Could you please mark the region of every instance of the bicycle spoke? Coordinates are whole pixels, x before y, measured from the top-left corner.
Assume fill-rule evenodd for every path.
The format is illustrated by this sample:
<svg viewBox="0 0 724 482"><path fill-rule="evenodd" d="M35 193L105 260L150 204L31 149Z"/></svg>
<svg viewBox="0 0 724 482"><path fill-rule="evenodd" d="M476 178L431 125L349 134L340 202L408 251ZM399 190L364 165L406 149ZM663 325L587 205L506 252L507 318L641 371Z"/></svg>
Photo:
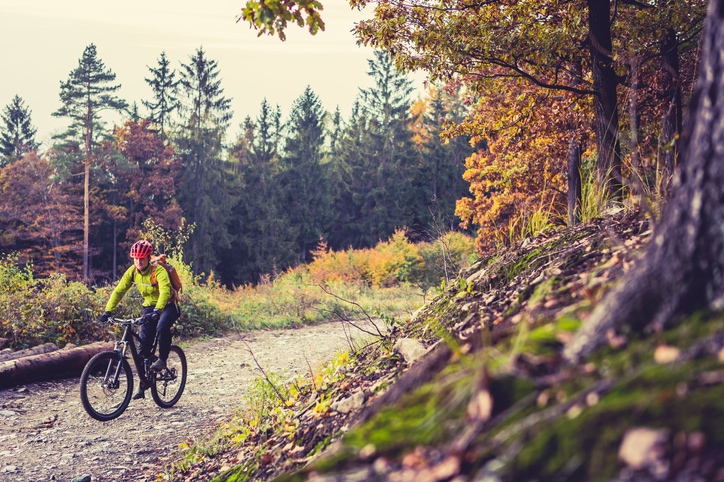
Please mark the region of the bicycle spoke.
<svg viewBox="0 0 724 482"><path fill-rule="evenodd" d="M105 352L96 356L87 364L81 377L81 400L85 409L92 417L102 421L110 420L120 415L129 403L132 384L130 367L116 352Z"/></svg>

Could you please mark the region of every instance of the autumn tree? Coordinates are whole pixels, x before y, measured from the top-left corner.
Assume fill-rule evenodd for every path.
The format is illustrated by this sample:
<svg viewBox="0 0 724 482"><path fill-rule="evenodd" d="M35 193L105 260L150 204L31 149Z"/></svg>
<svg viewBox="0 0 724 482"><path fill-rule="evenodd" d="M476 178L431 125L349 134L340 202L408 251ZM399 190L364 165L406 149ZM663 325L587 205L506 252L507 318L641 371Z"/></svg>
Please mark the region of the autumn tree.
<svg viewBox="0 0 724 482"><path fill-rule="evenodd" d="M471 196L460 199L457 204L456 213L465 227L474 225L478 226L477 247L480 252L488 252L498 244L507 242L520 236L525 229L527 221L536 211L555 214L561 219L565 213L566 161L569 136L586 145L588 127L592 121L590 107L583 100L571 95L552 96L523 82L511 82L501 79L497 95L488 95L486 103L477 103L466 121L455 127L456 132L470 136L479 149L465 160L466 170L463 177L468 182Z"/></svg>
<svg viewBox="0 0 724 482"><path fill-rule="evenodd" d="M112 279L116 278L117 250L120 241L125 250L136 241L146 219L152 219L155 224L170 231L177 229L180 224L183 213L176 199L181 161L171 146L166 146L159 133L153 131L149 120L137 122L128 121L114 130L113 148L119 156L107 156L101 164L107 174L100 184L101 191L99 195L106 218L111 225L112 251Z"/></svg>
<svg viewBox="0 0 724 482"><path fill-rule="evenodd" d="M76 279L78 255L82 246L82 225L80 221L80 204L72 184L64 181L47 158L38 156L35 152L31 152L20 159L0 169L0 248L3 252L18 251L28 260L32 261L36 275L45 276L57 272L62 272L72 279Z"/></svg>
<svg viewBox="0 0 724 482"><path fill-rule="evenodd" d="M82 280L85 284L90 281L89 263L90 199L90 174L94 156L93 149L96 144L96 137L102 129L101 113L106 110L119 111L127 106L126 102L115 95L120 88L121 84L113 84L117 76L98 58L95 44L86 47L77 67L70 72L68 80L61 83L60 98L62 106L52 115L71 118L72 123L64 137L71 138L82 136L83 153L84 181L83 212L84 223L83 260Z"/></svg>
<svg viewBox="0 0 724 482"><path fill-rule="evenodd" d="M432 3L420 1L383 0L375 3L375 18L360 21L354 31L361 43L385 49L402 69L424 69L433 81L460 78L483 99L489 92L489 81L500 77L524 79L540 89L570 92L593 99L597 148L597 168L600 181L608 185L612 194L619 196L622 179L622 159L620 105L618 88L623 85L638 88L632 65L643 65L673 52L675 47L684 45L693 38L701 23L704 0L648 4L641 2L612 2L608 0L592 0L565 3L544 1L512 3L497 1L470 4L447 0ZM275 23L276 19L301 6L301 2L293 1L278 8L262 3L248 2L241 17L264 33L273 34L287 24ZM316 24L320 6L303 4L308 8L300 10L306 22ZM674 42L662 50L661 43L667 31L673 34ZM349 4L360 9L372 2L365 0L351 0Z"/></svg>
<svg viewBox="0 0 724 482"><path fill-rule="evenodd" d="M148 67L151 76L145 80L152 90L153 94L153 100L149 101L143 101L143 105L150 110L149 120L157 126L161 138L166 142L167 136L167 132L171 124L172 118L177 111L179 106L178 93L178 85L179 81L176 77L176 71L170 67L170 63L166 56L165 52L161 52L160 56L156 67Z"/></svg>
<svg viewBox="0 0 724 482"><path fill-rule="evenodd" d="M26 154L36 149L40 145L36 142L35 137L37 130L32 124L31 115L31 111L20 96L15 95L11 102L4 109L0 117L5 126L0 125L0 167L13 162L21 158Z"/></svg>

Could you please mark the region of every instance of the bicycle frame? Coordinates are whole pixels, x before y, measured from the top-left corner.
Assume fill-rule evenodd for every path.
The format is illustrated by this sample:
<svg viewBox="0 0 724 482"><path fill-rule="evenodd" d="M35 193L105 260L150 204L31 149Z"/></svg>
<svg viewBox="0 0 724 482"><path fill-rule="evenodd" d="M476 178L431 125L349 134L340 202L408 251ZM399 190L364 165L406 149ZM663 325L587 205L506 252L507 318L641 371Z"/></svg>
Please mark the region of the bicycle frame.
<svg viewBox="0 0 724 482"><path fill-rule="evenodd" d="M127 357L129 349L135 367L141 381L148 385L151 381L148 378L147 367L136 346L136 342L141 343L140 336L131 327L135 325L139 325L142 318L130 319L123 319L113 318L114 322L124 327L124 332L120 339L116 341L114 350L118 352L121 357ZM157 341L155 338L151 350L151 354L155 353Z"/></svg>

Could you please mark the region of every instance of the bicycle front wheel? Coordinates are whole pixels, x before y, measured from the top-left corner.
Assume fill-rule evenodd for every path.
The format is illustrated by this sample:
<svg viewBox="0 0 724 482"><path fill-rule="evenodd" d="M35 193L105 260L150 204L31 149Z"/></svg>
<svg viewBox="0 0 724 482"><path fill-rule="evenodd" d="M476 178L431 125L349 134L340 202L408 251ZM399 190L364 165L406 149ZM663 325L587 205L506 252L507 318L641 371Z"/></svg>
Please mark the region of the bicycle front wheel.
<svg viewBox="0 0 724 482"><path fill-rule="evenodd" d="M187 375L187 363L185 355L181 348L175 345L172 345L166 364L166 368L154 374L150 388L152 397L156 404L162 408L169 408L176 404L182 395L185 386Z"/></svg>
<svg viewBox="0 0 724 482"><path fill-rule="evenodd" d="M99 421L107 421L119 417L130 403L133 387L133 381L131 368L126 359L117 352L111 351L97 354L87 363L82 373L80 383L80 394L83 407L90 416Z"/></svg>

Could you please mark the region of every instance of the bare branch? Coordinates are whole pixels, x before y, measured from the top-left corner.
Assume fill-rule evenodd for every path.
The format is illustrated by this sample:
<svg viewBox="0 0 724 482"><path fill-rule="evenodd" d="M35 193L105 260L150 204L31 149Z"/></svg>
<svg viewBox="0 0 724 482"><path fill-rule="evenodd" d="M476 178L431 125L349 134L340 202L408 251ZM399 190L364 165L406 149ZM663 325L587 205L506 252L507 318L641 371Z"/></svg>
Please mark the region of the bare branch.
<svg viewBox="0 0 724 482"><path fill-rule="evenodd" d="M249 353L257 366L262 373L265 379L269 384L279 399L285 406L286 400L271 380L263 368L258 361L253 352L251 348L245 340L244 343L245 344Z"/></svg>
<svg viewBox="0 0 724 482"><path fill-rule="evenodd" d="M363 307L356 302L349 300L345 299L330 291L326 286L322 284L318 284L319 288L327 294L339 300L357 307L366 316L368 320L374 327L377 333L373 333L359 326L348 320L346 321L351 324L351 325L364 333L375 336L379 336L380 338L384 338L384 336L377 325L372 318L366 311Z"/></svg>

